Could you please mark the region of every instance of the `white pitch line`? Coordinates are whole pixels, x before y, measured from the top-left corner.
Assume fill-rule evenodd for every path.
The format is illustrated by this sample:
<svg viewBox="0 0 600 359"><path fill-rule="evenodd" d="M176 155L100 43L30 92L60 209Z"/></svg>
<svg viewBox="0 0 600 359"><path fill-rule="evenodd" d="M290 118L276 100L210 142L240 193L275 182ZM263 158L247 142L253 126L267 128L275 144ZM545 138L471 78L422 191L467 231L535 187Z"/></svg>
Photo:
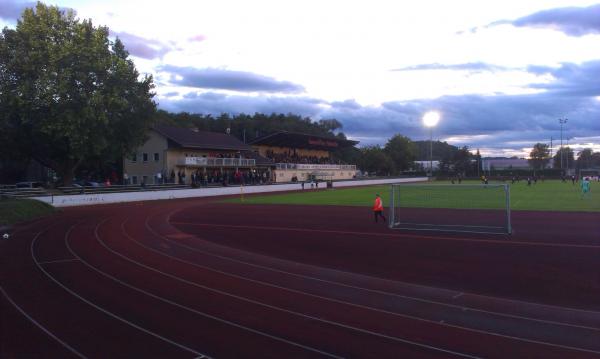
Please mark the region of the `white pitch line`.
<svg viewBox="0 0 600 359"><path fill-rule="evenodd" d="M71 259L65 259L46 261L41 261L37 263L44 265L49 264L60 263L75 262L79 260L77 258L73 258Z"/></svg>
<svg viewBox="0 0 600 359"><path fill-rule="evenodd" d="M529 305L561 310L600 315L600 311L589 310L532 302L472 293L464 293L472 296L495 299L507 302L520 303ZM221 258L250 265L256 267L306 278L313 278L314 280L335 283L325 280L284 271L239 260L226 257ZM202 253L219 257L219 255L208 253L186 245L171 241L166 237L158 233L148 226L148 217L145 224L147 228L158 236L170 242L188 249ZM407 286L418 287L428 289L435 289L439 290L440 288L393 280L382 279L392 283L396 283ZM361 233L366 235L397 236L406 236L401 234L399 235L380 233L347 232L356 234ZM371 291L383 293L388 293L393 296L398 294L347 285L340 283L340 285ZM346 274L355 275L355 273L348 272L338 269L328 269L328 270ZM210 224L196 224L202 226L209 226L226 227L230 225ZM327 230L307 230L314 231L329 232ZM527 244L531 242L514 242L514 244L523 243ZM488 240L474 240L477 242L485 242ZM168 222L171 225L179 222ZM491 241L493 242L504 243L503 241ZM600 246L591 246L595 248L600 248ZM285 230L285 228L279 228L279 230ZM342 231L332 231L337 232L345 233ZM529 319L535 320L533 317ZM597 328L589 328L592 329L599 329ZM479 310L474 308L472 310ZM381 278L375 278L381 280Z"/></svg>
<svg viewBox="0 0 600 359"><path fill-rule="evenodd" d="M519 341L566 349L570 350L595 353L600 355L600 352L589 349L581 348L524 338L508 335L482 330L464 327L457 325L422 318L393 312L387 312L390 314L411 319L427 322L460 329L468 331L506 338ZM598 331L600 329L574 325L566 323L556 322L501 313L489 312L483 310L467 308L473 311L481 312L501 316L527 320L549 324L568 326ZM454 305L425 300L417 298L413 298L390 293L392 295L399 297L403 297L429 303L442 305L466 310L463 306ZM145 226L156 235L168 241L186 248L189 248L198 252L207 253L172 241L151 229L148 222L150 217L146 217ZM212 256L236 262L245 262L217 255ZM307 277L310 279L336 284L338 283L311 277ZM272 269L274 271L299 276L293 273ZM374 308L366 307L368 309L385 312L385 311ZM360 306L356 304L340 301L345 304ZM255 265L253 266L269 269L269 267ZM324 299L336 302L337 300L329 298ZM316 296L309 293L303 293L307 295ZM378 292L374 290L364 289L369 291ZM353 287L344 284L340 284L349 287ZM362 289L359 286L354 288Z"/></svg>
<svg viewBox="0 0 600 359"><path fill-rule="evenodd" d="M194 313L207 318L211 319L270 338L279 341L333 358L341 358L339 356L307 346L251 328L202 312L170 300L129 284L113 276L98 269L90 264L75 253L67 241L67 247L72 254L80 259L80 261L91 269L104 276L122 285L156 299L177 307ZM193 283L181 278L174 276L138 262L108 247L105 242L101 240L97 231L100 225L106 222L105 220L97 224L95 231L96 240L111 253L139 266L158 273L173 279L185 282L207 290L241 299L242 297L237 296Z"/></svg>
<svg viewBox="0 0 600 359"><path fill-rule="evenodd" d="M148 230L167 241L183 248L206 255L270 271L297 277L345 287L399 298L408 299L430 304L434 304L464 310L464 306L441 302L405 295L379 290L366 288L343 283L290 272L245 261L230 257L226 257L170 240L169 238L158 233L150 227L147 218L145 224ZM472 307L467 307L468 310L505 317L520 319L549 324L564 326L597 331L600 331L600 328L586 326L555 321L522 316L518 315L491 311ZM600 314L600 312L590 311L572 308L508 299L463 292L462 294L472 296L517 303L522 303L546 308L594 314ZM414 287L419 287L427 289L438 289L438 288L415 284L397 281L385 280L393 283L397 283ZM345 274L353 275L355 274L337 269L329 269L329 270Z"/></svg>
<svg viewBox="0 0 600 359"><path fill-rule="evenodd" d="M63 346L65 348L80 358L86 358L86 357L67 343L59 338L49 330L42 325L34 319L17 304L0 285L0 291L9 302L23 315L32 323L53 339Z"/></svg>
<svg viewBox="0 0 600 359"><path fill-rule="evenodd" d="M367 334L382 338L436 351L455 355L468 358L478 358L478 357L445 349L392 336L359 328L322 318L316 317L275 306L237 295L199 284L171 274L159 270L134 260L110 248L105 242L100 239L96 229L96 239L109 251L122 258L143 268L163 275L174 280L209 291L226 296L274 310L317 321ZM172 302L167 299L163 299L173 304L179 306L179 304ZM332 354L321 352L331 356L338 357ZM189 308L190 312L196 310ZM154 296L154 294L148 293L148 295ZM248 328L246 329L254 331L254 329ZM137 290L146 292L138 288ZM303 345L295 343L299 346ZM116 281L121 281L115 278ZM265 333L263 335L270 335Z"/></svg>
<svg viewBox="0 0 600 359"><path fill-rule="evenodd" d="M81 296L66 286L45 270L42 265L38 261L34 251L34 247L37 237L31 242L30 248L30 252L33 260L36 265L45 275L59 286L72 295L98 310L113 318L118 320L154 337L173 345L197 355L204 355L204 354L187 347L183 345L170 340L160 335L142 327L123 318L97 305ZM64 236L67 238L71 231L76 225L72 225Z"/></svg>

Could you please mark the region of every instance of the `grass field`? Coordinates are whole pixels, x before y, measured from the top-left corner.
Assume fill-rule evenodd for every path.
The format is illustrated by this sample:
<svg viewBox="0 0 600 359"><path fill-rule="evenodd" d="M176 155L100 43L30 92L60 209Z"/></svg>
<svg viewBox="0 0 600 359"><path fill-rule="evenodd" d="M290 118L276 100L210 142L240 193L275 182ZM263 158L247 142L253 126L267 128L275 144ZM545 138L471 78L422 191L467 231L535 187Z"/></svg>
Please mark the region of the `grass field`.
<svg viewBox="0 0 600 359"><path fill-rule="evenodd" d="M600 183L594 181L591 185L592 192L588 198L581 198L581 192L578 183L574 185L570 182L564 183L558 180L549 180L528 186L524 180L510 185L511 201L511 210L578 211L600 211ZM380 194L385 205L389 204L390 185L373 186L313 191L315 190L282 194L254 196L245 196L243 203L252 204L277 204L322 205L371 206L376 193ZM440 208L501 208L504 204L501 190L497 188L491 188L494 193L485 192L481 189L468 189L464 184L481 184L477 181L464 181L462 185L456 185L441 188L447 195L442 196L437 193L440 189L431 190L407 191L403 203L408 207L417 207L430 206ZM227 202L242 202L240 198L228 199ZM430 184L450 184L450 182L437 181ZM423 201L424 198L431 201Z"/></svg>
<svg viewBox="0 0 600 359"><path fill-rule="evenodd" d="M0 225L8 225L28 220L52 213L55 208L50 205L39 201L27 199L0 199Z"/></svg>

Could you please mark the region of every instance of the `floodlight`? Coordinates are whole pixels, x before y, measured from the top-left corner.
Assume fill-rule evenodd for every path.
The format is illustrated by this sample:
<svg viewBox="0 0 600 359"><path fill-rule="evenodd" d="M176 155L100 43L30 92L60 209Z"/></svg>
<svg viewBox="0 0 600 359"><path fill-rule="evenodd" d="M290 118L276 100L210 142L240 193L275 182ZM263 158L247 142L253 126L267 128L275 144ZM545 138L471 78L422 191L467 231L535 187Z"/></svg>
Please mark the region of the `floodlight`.
<svg viewBox="0 0 600 359"><path fill-rule="evenodd" d="M423 122L426 127L433 127L437 125L440 119L440 114L435 111L431 111L426 113L423 117Z"/></svg>

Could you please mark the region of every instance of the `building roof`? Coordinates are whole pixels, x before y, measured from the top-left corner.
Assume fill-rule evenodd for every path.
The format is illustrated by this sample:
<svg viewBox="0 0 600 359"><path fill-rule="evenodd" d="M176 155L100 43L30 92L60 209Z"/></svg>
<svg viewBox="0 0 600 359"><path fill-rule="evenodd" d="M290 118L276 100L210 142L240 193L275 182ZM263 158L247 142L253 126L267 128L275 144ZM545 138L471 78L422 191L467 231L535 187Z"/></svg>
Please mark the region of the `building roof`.
<svg viewBox="0 0 600 359"><path fill-rule="evenodd" d="M186 148L197 149L227 150L246 151L251 151L252 147L242 142L233 136L221 133L202 131L197 132L187 128L164 125L157 125L152 128L157 132L173 142L178 146Z"/></svg>
<svg viewBox="0 0 600 359"><path fill-rule="evenodd" d="M315 149L331 151L339 148L350 147L359 143L358 141L346 140L333 137L328 137L308 134L285 131L278 131L273 133L257 138L249 143L253 145L261 145L281 147Z"/></svg>

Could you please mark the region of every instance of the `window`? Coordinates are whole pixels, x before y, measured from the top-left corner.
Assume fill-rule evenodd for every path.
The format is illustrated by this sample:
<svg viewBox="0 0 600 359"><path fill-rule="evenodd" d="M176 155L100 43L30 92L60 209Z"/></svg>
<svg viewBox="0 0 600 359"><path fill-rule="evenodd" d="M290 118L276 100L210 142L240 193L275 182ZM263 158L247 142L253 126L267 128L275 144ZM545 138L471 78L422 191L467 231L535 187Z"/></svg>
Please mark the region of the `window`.
<svg viewBox="0 0 600 359"><path fill-rule="evenodd" d="M135 154L132 154L131 158L131 162L135 162L133 163L137 162L137 153L133 153Z"/></svg>
<svg viewBox="0 0 600 359"><path fill-rule="evenodd" d="M143 162L148 162L148 155L147 153L143 153Z"/></svg>
<svg viewBox="0 0 600 359"><path fill-rule="evenodd" d="M132 178L132 184L138 184L138 178L139 177L135 176L130 177Z"/></svg>
<svg viewBox="0 0 600 359"><path fill-rule="evenodd" d="M159 153L154 153L154 160L155 162L159 162Z"/></svg>

